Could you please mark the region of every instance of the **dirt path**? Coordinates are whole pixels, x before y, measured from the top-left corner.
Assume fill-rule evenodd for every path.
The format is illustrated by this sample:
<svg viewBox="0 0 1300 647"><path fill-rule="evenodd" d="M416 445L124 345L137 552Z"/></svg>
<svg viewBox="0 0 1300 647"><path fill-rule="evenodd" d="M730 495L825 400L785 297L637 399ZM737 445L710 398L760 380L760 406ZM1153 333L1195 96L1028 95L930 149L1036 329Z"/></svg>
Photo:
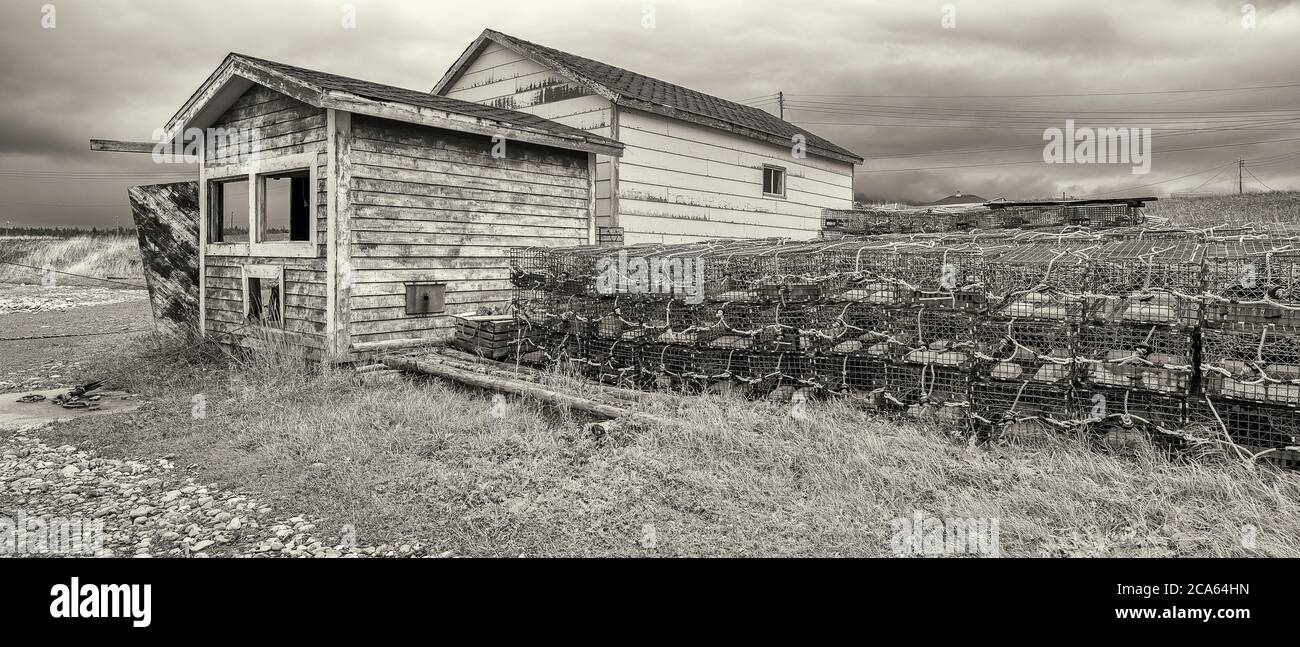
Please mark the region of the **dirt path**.
<svg viewBox="0 0 1300 647"><path fill-rule="evenodd" d="M127 336L153 330L146 293L142 291L70 287L0 286L0 393L63 387L95 378L83 372L86 360L123 342Z"/></svg>

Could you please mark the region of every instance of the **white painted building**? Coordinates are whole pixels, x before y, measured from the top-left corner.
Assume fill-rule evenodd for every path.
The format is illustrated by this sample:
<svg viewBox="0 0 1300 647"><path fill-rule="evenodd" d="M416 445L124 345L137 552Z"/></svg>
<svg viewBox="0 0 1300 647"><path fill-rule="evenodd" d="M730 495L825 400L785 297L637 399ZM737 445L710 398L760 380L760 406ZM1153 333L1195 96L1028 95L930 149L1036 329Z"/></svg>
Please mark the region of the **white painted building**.
<svg viewBox="0 0 1300 647"><path fill-rule="evenodd" d="M533 114L624 143L623 157L597 156L597 227L614 235L622 227L626 242L685 242L710 238L817 237L822 210L852 208L854 166L864 158L762 110L712 96L609 65L524 41L492 30L484 30L434 87L434 94ZM803 156L794 151L797 140L805 142Z"/></svg>

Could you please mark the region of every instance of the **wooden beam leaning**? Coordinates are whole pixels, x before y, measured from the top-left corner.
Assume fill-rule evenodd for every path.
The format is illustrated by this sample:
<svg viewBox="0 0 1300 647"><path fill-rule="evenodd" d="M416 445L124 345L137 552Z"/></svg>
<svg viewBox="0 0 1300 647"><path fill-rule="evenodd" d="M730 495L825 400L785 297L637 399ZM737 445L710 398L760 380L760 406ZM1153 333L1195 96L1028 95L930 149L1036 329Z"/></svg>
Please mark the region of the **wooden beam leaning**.
<svg viewBox="0 0 1300 647"><path fill-rule="evenodd" d="M115 152L138 153L152 153L158 145L158 142L146 141L148 142L115 140L103 139L90 139L90 148L92 151Z"/></svg>
<svg viewBox="0 0 1300 647"><path fill-rule="evenodd" d="M551 390L535 383L481 374L457 368L440 362L420 360L408 357L386 357L381 361L388 367L402 370L413 371L452 380L467 385L530 397L556 406L560 406L611 419L625 418L657 425L670 424L665 420L658 417Z"/></svg>

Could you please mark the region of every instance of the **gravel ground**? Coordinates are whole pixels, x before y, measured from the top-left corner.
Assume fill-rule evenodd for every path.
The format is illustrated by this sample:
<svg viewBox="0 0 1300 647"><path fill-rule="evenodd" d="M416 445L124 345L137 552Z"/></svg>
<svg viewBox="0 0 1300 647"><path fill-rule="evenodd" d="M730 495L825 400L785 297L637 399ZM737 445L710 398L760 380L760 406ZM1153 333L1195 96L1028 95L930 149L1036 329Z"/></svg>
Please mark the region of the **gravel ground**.
<svg viewBox="0 0 1300 647"><path fill-rule="evenodd" d="M66 445L50 447L39 440L46 427L0 432L0 531L18 519L66 519L103 522L103 543L96 556L217 557L276 556L299 557L444 556L417 543L358 547L349 528L322 528L319 519L283 513L258 493L226 490L213 483L196 483L197 466L179 467L165 458L104 458L94 450ZM128 335L153 329L147 297L144 291L70 287L0 286L0 393L61 388L100 377L84 372L94 357L124 342ZM12 550L0 533L0 556ZM48 338L52 335L85 335L94 335Z"/></svg>
<svg viewBox="0 0 1300 647"><path fill-rule="evenodd" d="M50 518L97 520L103 523L102 547L94 555L100 557L405 557L425 556L450 557L450 553L427 552L421 544L356 546L352 530L318 528L320 520L279 514L254 494L225 490L214 484L201 484L167 459L111 460L69 445L51 447L38 440L39 428L13 433L0 431L0 518ZM0 549L6 545L0 536Z"/></svg>
<svg viewBox="0 0 1300 647"><path fill-rule="evenodd" d="M16 285L4 287L0 292L0 315L15 313L62 312L80 308L147 300L147 292L138 289L93 287Z"/></svg>

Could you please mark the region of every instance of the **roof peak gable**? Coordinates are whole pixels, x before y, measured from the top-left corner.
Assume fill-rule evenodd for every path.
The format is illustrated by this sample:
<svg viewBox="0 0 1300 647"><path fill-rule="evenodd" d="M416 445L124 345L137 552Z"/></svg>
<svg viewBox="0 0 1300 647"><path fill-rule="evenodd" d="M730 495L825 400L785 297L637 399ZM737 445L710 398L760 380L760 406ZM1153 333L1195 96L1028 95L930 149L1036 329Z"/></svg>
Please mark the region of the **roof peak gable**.
<svg viewBox="0 0 1300 647"><path fill-rule="evenodd" d="M443 94L462 75L470 62L479 55L488 42L493 42L553 71L618 105L644 110L783 146L793 145L796 135L803 135L809 153L853 163L862 163L862 157L806 130L759 109L566 52L527 41L487 27L466 49L433 89L434 94Z"/></svg>
<svg viewBox="0 0 1300 647"><path fill-rule="evenodd" d="M488 135L502 134L514 140L618 156L623 145L614 140L564 125L539 116L430 94L419 91L317 71L232 52L169 121L164 130L170 139L187 127L209 125L255 83L317 108L334 109L429 126Z"/></svg>

